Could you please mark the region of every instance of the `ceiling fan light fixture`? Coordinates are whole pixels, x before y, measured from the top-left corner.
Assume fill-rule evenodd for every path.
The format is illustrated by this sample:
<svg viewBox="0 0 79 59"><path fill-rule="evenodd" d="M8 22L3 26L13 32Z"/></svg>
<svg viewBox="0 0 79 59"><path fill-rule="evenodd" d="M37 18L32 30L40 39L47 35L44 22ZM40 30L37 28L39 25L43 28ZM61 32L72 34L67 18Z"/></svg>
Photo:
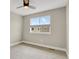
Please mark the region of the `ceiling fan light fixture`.
<svg viewBox="0 0 79 59"><path fill-rule="evenodd" d="M24 8L28 8L28 6L24 6Z"/></svg>

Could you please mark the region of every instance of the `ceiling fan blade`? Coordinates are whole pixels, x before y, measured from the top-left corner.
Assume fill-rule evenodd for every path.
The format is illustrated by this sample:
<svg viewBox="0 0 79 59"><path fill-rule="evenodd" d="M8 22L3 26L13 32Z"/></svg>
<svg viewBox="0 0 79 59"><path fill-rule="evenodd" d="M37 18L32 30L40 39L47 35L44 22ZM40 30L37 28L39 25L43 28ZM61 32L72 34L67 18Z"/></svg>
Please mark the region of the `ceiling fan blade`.
<svg viewBox="0 0 79 59"><path fill-rule="evenodd" d="M25 6L20 6L16 8L21 8Z"/></svg>
<svg viewBox="0 0 79 59"><path fill-rule="evenodd" d="M27 6L32 9L36 9L37 8L31 5Z"/></svg>

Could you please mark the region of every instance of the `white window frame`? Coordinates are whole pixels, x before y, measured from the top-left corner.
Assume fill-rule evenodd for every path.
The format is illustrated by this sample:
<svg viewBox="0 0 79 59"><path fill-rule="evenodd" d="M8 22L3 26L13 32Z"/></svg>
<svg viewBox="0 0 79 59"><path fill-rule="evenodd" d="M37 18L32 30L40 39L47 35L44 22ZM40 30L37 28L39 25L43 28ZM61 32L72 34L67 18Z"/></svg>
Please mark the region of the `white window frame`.
<svg viewBox="0 0 79 59"><path fill-rule="evenodd" d="M50 16L50 27L49 27L49 32L32 32L30 31L30 27L29 27L29 33L31 33L31 34L51 34L51 16L50 15L46 15L46 16ZM38 16L38 17L43 17L43 16ZM35 17L32 17L32 18L35 18ZM31 21L31 18L30 18L30 21ZM30 26L31 26L31 25Z"/></svg>

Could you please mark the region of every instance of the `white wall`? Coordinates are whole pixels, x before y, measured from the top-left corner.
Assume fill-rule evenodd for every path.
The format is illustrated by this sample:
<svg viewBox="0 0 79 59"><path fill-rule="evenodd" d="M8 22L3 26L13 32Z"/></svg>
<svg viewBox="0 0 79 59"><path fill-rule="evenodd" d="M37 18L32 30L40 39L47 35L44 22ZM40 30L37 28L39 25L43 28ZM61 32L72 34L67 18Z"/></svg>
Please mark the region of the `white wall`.
<svg viewBox="0 0 79 59"><path fill-rule="evenodd" d="M13 43L20 41L22 38L22 29L23 21L23 17L18 15L11 12L10 17L10 33L11 37L10 38L10 42Z"/></svg>
<svg viewBox="0 0 79 59"><path fill-rule="evenodd" d="M66 49L66 8L64 7L62 8L60 8L56 9L43 12L29 15L24 17L24 29L23 36L23 40L31 42L34 42L46 45L56 47L62 48ZM40 16L44 16L45 15L50 15L51 17L51 28L52 26L51 31L52 29L51 34L33 34L29 33L29 29L30 25L29 27L30 23L30 18L33 17Z"/></svg>
<svg viewBox="0 0 79 59"><path fill-rule="evenodd" d="M67 41L67 47L66 45L67 49L67 54L69 54L69 4L67 2L66 11L66 31L67 29L66 33Z"/></svg>

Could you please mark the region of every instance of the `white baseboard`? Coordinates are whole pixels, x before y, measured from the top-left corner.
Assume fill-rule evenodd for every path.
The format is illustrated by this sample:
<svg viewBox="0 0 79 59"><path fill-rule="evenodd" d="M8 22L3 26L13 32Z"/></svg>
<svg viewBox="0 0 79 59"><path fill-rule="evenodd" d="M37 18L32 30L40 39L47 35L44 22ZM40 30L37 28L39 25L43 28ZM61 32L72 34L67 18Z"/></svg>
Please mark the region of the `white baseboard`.
<svg viewBox="0 0 79 59"><path fill-rule="evenodd" d="M12 43L11 42L10 46L14 46L19 44L23 42L21 41L18 42Z"/></svg>
<svg viewBox="0 0 79 59"><path fill-rule="evenodd" d="M53 49L61 51L66 52L67 56L68 54L66 50L66 49L56 47L50 46L45 45L37 43L25 41L18 41L20 42L11 43L10 47L11 46L14 46L19 44L22 43L30 44L39 46L51 49Z"/></svg>
<svg viewBox="0 0 79 59"><path fill-rule="evenodd" d="M47 48L53 49L61 51L66 52L66 49L55 47L45 45L36 43L25 41L21 41L24 43L35 45Z"/></svg>

